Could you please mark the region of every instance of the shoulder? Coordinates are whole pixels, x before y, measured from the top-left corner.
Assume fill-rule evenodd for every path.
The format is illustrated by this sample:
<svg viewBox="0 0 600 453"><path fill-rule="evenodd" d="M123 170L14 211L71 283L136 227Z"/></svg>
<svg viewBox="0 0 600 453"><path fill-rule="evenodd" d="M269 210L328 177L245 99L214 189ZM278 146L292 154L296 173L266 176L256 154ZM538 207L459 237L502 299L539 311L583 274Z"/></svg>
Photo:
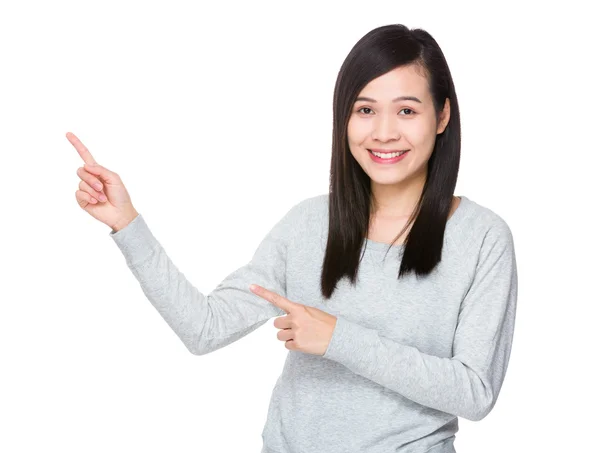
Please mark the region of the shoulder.
<svg viewBox="0 0 600 453"><path fill-rule="evenodd" d="M458 223L462 248L467 252L480 251L483 249L513 247L514 244L512 231L507 221L497 212L491 208L466 197L461 197L466 201L462 215Z"/></svg>
<svg viewBox="0 0 600 453"><path fill-rule="evenodd" d="M309 197L303 200L301 203L312 206L314 208L322 207L328 205L329 198L329 194L327 193L322 193L324 194L320 194Z"/></svg>
<svg viewBox="0 0 600 453"><path fill-rule="evenodd" d="M327 208L326 204L328 199L328 194L320 194L314 196L308 197L292 203L283 217L279 220L280 229L290 232L293 238L300 235L306 235L311 233L310 228L313 225L320 224L320 220L327 214Z"/></svg>
<svg viewBox="0 0 600 453"><path fill-rule="evenodd" d="M320 194L308 197L301 200L293 205L290 211L297 215L302 216L310 214L311 215L318 215L324 211L327 211L328 205L329 193Z"/></svg>

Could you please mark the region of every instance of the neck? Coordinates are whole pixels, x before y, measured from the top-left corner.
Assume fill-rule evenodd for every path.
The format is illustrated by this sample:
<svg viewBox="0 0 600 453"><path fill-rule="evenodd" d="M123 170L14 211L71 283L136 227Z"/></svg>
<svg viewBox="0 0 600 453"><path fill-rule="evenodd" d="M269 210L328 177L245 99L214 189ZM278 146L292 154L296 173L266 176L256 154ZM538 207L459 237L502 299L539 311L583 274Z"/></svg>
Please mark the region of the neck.
<svg viewBox="0 0 600 453"><path fill-rule="evenodd" d="M424 186L424 181L418 181L404 186L387 184L381 184L371 181L372 201L372 214L383 217L408 218L416 206L423 190Z"/></svg>

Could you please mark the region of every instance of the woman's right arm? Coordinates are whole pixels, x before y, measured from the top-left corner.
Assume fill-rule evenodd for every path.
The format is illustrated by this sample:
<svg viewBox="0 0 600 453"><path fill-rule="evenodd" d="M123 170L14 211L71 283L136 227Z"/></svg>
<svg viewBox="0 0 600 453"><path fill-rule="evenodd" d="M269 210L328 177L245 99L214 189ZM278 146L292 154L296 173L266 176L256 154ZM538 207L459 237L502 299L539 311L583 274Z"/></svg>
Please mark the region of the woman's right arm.
<svg viewBox="0 0 600 453"><path fill-rule="evenodd" d="M205 295L198 290L173 263L162 246L153 235L141 214L137 215L129 224L117 231L113 230L109 233L123 254L128 266L138 281L147 298L191 353L198 355L203 355L228 345L257 329L272 317L285 315L285 312L250 291L249 285L255 283L286 297L286 260L288 244L300 227L300 223L306 203L300 202L291 208L276 224L261 242L250 261L227 276L215 289Z"/></svg>
<svg viewBox="0 0 600 453"><path fill-rule="evenodd" d="M286 313L250 291L250 284L255 283L286 297L286 274L287 248L295 233L301 229L302 212L307 204L307 200L302 201L291 208L263 239L250 262L227 276L211 293L204 295L186 279L170 259L161 245L153 235L144 219L133 206L128 192L120 176L115 172L98 164L88 149L75 134L68 132L66 136L84 162L84 167L77 168L77 174L81 180L75 195L79 206L97 220L111 227L110 235L122 252L129 267L139 282L145 295L192 353L201 355L223 347L250 333L271 318Z"/></svg>

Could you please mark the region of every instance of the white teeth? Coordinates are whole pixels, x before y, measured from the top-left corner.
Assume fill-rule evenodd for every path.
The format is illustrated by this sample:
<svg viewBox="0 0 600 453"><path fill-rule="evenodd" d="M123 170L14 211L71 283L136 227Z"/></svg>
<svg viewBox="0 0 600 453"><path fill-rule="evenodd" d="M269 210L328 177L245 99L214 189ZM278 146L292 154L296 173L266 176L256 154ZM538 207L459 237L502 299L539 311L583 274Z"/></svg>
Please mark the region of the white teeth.
<svg viewBox="0 0 600 453"><path fill-rule="evenodd" d="M384 154L376 152L371 151L371 153L378 157L386 159L387 158L393 158L398 156L406 152L406 151L394 153L386 153Z"/></svg>

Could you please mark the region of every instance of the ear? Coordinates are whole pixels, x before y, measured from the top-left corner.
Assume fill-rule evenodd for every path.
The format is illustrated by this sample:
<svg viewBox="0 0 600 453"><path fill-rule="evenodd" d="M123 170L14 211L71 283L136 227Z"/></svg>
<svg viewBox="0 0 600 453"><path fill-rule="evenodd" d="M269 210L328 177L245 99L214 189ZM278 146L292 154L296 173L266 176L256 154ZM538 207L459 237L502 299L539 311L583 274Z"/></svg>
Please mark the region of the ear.
<svg viewBox="0 0 600 453"><path fill-rule="evenodd" d="M438 134L443 133L449 121L450 117L450 102L449 98L446 98L445 104L443 110L440 115L440 120L438 124L437 133Z"/></svg>

